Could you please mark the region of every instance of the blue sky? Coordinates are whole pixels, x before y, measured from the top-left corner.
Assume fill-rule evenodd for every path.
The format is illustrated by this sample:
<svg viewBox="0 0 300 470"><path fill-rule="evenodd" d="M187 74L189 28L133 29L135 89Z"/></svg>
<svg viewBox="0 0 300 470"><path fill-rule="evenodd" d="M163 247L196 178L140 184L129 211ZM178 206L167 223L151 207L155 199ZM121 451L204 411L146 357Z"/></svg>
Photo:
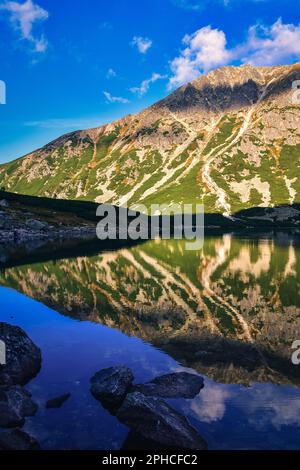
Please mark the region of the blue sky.
<svg viewBox="0 0 300 470"><path fill-rule="evenodd" d="M226 64L251 63L255 65L268 65L300 61L300 0L294 0L84 0L22 0L10 1L0 0L0 52L1 58L0 79L6 83L7 94L5 105L0 105L0 163L20 156L71 130L95 126L138 111L165 96L178 86L216 67Z"/></svg>

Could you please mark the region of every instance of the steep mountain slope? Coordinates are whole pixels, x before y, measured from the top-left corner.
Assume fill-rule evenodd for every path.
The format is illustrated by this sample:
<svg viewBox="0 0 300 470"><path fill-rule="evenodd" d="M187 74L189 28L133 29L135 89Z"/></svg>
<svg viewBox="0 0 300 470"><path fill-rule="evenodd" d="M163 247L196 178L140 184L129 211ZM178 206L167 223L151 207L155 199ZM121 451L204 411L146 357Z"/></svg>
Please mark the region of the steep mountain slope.
<svg viewBox="0 0 300 470"><path fill-rule="evenodd" d="M21 193L71 199L82 199L131 206L141 203L148 207L151 203L204 203L207 212L216 211L228 214L249 207L296 203L300 201L300 105L294 102L295 93L293 82L300 79L300 63L288 66L264 67L243 66L239 67L222 67L180 88L163 100L136 115L130 115L113 123L96 128L67 134L25 157L0 166L0 186L7 190Z"/></svg>

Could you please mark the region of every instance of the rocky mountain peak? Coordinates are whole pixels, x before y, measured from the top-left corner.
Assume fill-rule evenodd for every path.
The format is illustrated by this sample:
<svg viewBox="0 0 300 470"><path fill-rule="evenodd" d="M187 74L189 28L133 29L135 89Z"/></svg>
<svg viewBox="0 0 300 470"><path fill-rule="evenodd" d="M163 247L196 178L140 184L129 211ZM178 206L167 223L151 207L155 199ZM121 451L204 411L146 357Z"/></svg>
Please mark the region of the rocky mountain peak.
<svg viewBox="0 0 300 470"><path fill-rule="evenodd" d="M293 80L300 80L300 63L291 65L268 67L255 67L251 65L221 67L179 88L165 98L139 113L96 128L69 133L24 157L13 162L0 166L0 187L10 191L34 195L72 199L84 199L99 202L134 206L141 203L147 207L153 203L204 203L207 212L220 212L226 215L248 208L260 206L269 207L300 202L300 106L294 99Z"/></svg>
<svg viewBox="0 0 300 470"><path fill-rule="evenodd" d="M259 99L260 95L265 87L272 83L272 88L277 90L278 94L282 89L282 83L287 82L290 90L293 82L300 70L300 62L292 65L282 66L257 67L247 64L240 66L224 66L210 72L177 89L170 95L153 106L164 107L169 109L173 112L185 110L189 108L196 108L201 109L206 112L217 112L232 108L242 108L253 104Z"/></svg>

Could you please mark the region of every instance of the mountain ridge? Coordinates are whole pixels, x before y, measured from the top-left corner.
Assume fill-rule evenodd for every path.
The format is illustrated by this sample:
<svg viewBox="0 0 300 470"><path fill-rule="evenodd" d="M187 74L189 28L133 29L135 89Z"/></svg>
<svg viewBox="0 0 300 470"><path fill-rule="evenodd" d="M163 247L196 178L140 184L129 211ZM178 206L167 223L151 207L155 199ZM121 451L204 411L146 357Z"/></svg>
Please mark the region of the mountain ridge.
<svg viewBox="0 0 300 470"><path fill-rule="evenodd" d="M165 98L136 114L130 114L116 121L94 128L67 133L42 147L12 162L0 166L0 187L13 192L59 198L88 200L105 203L138 207L141 202L148 208L150 204L203 203L207 212L219 212L227 215L245 209L258 206L272 207L281 204L291 204L300 202L300 158L300 105L293 102L293 82L300 79L300 63L285 66L255 67L250 65L221 67L179 88Z"/></svg>

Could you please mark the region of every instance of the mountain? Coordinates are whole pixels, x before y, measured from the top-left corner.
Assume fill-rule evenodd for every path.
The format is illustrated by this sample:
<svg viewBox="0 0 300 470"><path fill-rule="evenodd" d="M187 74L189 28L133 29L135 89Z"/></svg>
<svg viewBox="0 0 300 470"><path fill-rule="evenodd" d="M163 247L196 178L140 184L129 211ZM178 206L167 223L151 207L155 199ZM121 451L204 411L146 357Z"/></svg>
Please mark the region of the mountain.
<svg viewBox="0 0 300 470"><path fill-rule="evenodd" d="M270 207L300 202L300 104L295 102L296 91L293 87L293 82L300 79L300 62L289 66L255 67L249 65L221 67L181 87L167 97L141 112L100 127L66 134L41 148L17 160L0 166L0 187L5 190L32 195L70 199L79 199L135 207L139 203L148 206L153 203L204 203L206 212L220 212L226 215L248 208L260 206Z"/></svg>

